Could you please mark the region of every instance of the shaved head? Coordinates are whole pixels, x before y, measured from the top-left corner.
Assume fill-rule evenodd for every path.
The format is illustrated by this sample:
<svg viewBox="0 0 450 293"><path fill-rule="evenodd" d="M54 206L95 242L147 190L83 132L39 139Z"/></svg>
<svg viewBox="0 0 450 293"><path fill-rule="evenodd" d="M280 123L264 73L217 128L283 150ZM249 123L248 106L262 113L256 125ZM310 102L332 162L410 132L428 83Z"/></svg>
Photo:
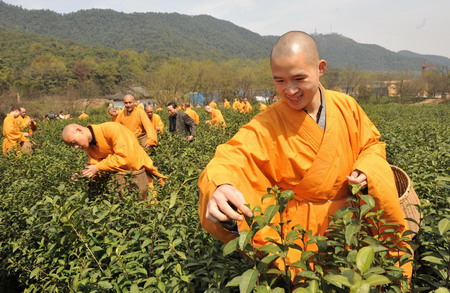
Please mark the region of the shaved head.
<svg viewBox="0 0 450 293"><path fill-rule="evenodd" d="M271 56L271 61L276 58L284 58L293 56L300 53L305 55L305 59L314 64L316 64L319 60L319 55L316 43L312 37L308 34L304 32L300 31L291 31L286 33L279 38L274 45L272 49Z"/></svg>
<svg viewBox="0 0 450 293"><path fill-rule="evenodd" d="M186 108L189 108L191 106L190 102L187 102L184 104Z"/></svg>
<svg viewBox="0 0 450 293"><path fill-rule="evenodd" d="M79 149L86 149L89 147L89 143L92 139L92 136L90 130L86 127L82 126L78 124L68 124L63 130L61 136L62 140L68 145Z"/></svg>
<svg viewBox="0 0 450 293"><path fill-rule="evenodd" d="M211 113L212 112L212 108L209 106L205 106L204 108L206 112Z"/></svg>
<svg viewBox="0 0 450 293"><path fill-rule="evenodd" d="M128 94L126 95L125 95L123 99L124 101L127 100L135 101L135 97L133 95L129 94Z"/></svg>

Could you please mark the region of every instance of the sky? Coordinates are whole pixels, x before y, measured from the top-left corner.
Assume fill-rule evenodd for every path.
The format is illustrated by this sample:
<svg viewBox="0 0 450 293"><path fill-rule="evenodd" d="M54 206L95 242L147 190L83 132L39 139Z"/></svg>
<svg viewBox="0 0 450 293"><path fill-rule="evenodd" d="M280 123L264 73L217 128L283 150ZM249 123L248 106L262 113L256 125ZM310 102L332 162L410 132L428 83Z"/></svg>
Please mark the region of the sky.
<svg viewBox="0 0 450 293"><path fill-rule="evenodd" d="M68 13L91 8L111 9L127 13L138 12L176 12L181 14L194 15L206 14L216 18L228 21L262 35L280 35L291 30L300 30L310 33L318 32L322 34L337 33L350 38L360 43L379 45L391 51L408 50L422 54L440 55L450 58L450 38L447 32L450 27L450 0L173 0L79 0L75 1L63 0L2 0L7 3L20 6L27 9L47 9L60 13Z"/></svg>

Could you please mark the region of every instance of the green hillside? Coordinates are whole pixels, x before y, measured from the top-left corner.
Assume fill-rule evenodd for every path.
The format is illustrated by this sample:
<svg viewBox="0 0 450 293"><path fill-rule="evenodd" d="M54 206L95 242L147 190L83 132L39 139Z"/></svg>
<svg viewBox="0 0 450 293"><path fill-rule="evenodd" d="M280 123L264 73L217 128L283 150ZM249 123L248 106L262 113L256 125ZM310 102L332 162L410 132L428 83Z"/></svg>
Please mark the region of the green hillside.
<svg viewBox="0 0 450 293"><path fill-rule="evenodd" d="M134 13L128 14L112 10L98 9L82 10L67 14L59 14L49 10L29 10L0 1L0 26L36 34L52 36L87 44L104 46L120 50L129 48L141 52L146 52L175 57L187 58L224 60L231 59L251 59L255 60L268 57L276 36L262 36L227 21L217 19L207 15L192 16L175 13ZM351 66L363 71L420 71L423 64L428 63L437 64L443 66L450 66L450 59L442 56L422 55L407 51L393 52L377 45L357 43L353 40L338 34L332 34L322 35L318 34L314 36L317 40L322 57L328 60L329 68L344 69Z"/></svg>

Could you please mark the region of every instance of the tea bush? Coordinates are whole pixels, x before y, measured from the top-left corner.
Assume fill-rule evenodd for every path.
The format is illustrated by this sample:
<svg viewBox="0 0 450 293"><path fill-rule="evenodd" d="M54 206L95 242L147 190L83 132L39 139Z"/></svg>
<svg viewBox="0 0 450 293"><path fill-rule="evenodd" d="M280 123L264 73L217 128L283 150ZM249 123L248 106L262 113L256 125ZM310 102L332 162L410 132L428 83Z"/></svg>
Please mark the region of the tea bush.
<svg viewBox="0 0 450 293"><path fill-rule="evenodd" d="M70 121L52 121L40 124L33 140L39 145L32 156L12 157L0 156L0 290L14 292L232 292L238 288L225 286L254 267L254 263L236 252L223 255L223 245L204 232L199 224L197 210L198 191L196 184L199 175L214 154L217 145L226 141L244 124L251 119L251 115L242 115L231 110L222 109L228 128L224 131L211 129L202 123L194 142L190 143L168 133L160 136L160 144L151 155L160 172L170 177L165 187L158 187L158 203L150 205L136 200L137 195L131 190L122 198L118 195L113 182L108 175L96 180L81 179L74 181L70 180L71 175L84 167L87 157L83 151L71 149L60 141L61 130ZM449 202L450 176L450 105L425 106L379 105L366 107L366 111L383 135L382 139L387 142L388 160L406 171L415 183L415 188L422 201L423 220L421 229L411 242L415 252L413 284L409 284L414 291L430 291L449 286L450 224ZM84 121L72 120L83 124L107 121L108 117L101 113ZM309 292L318 292L320 285L308 277ZM197 108L202 122L207 119L207 113ZM158 112L166 123L168 118L166 112ZM365 255L371 255L371 251L359 251ZM374 258L379 258L379 253L375 251Z"/></svg>

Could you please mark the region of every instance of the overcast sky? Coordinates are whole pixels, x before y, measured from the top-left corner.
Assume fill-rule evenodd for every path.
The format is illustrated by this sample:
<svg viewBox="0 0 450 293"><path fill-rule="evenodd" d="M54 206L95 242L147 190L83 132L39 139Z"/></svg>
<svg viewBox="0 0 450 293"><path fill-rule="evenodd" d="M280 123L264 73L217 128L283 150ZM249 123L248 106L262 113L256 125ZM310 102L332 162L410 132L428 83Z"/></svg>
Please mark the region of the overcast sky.
<svg viewBox="0 0 450 293"><path fill-rule="evenodd" d="M83 9L97 8L110 9L127 13L136 12L174 12L191 15L207 14L219 19L227 20L237 25L248 29L261 35L280 35L290 30L302 30L309 33L315 32L325 34L332 32L341 34L361 43L376 44L396 52L404 49L423 54L443 55L450 58L450 37L448 33L450 26L450 0L269 0L177 0L173 1L163 0L85 0L70 1L66 0L2 0L7 3L21 6L27 9L48 9L61 13L68 13Z"/></svg>

